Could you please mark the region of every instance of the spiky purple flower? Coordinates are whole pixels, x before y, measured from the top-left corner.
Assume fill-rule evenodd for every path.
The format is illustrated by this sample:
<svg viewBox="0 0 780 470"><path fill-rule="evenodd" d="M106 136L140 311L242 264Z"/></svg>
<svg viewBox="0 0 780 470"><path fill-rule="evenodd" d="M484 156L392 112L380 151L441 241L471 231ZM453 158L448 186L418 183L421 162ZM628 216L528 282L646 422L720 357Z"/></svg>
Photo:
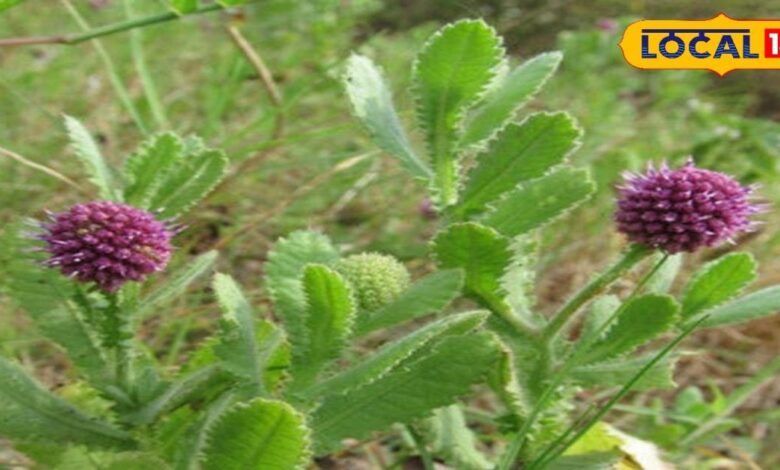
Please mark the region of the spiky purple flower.
<svg viewBox="0 0 780 470"><path fill-rule="evenodd" d="M620 194L615 217L619 231L626 234L630 241L656 248L668 253L691 252L705 246L713 246L731 238L737 233L750 230L754 224L750 219L751 215L761 210L760 206L752 204L748 198L753 188L743 186L731 177L722 173L696 168L690 159L687 164L676 170L670 170L665 163L657 170L650 166L644 175L625 174L626 184L619 188Z"/></svg>
<svg viewBox="0 0 780 470"><path fill-rule="evenodd" d="M45 250L52 255L44 264L58 268L62 273L83 282L95 282L104 292L114 292L127 281L141 281L152 273L162 270L170 260L172 250L171 239L176 232L165 223L157 220L152 213L124 204L102 201L73 205L68 211L49 215L53 222L42 225L46 232L38 237L47 243Z"/></svg>

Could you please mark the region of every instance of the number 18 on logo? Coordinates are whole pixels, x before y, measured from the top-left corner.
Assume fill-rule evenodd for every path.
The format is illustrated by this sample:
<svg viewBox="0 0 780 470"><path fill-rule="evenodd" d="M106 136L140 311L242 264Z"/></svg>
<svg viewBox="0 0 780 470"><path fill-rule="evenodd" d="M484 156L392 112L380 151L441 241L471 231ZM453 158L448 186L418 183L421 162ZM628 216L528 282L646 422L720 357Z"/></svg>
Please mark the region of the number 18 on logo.
<svg viewBox="0 0 780 470"><path fill-rule="evenodd" d="M780 29L765 29L765 58L780 58Z"/></svg>

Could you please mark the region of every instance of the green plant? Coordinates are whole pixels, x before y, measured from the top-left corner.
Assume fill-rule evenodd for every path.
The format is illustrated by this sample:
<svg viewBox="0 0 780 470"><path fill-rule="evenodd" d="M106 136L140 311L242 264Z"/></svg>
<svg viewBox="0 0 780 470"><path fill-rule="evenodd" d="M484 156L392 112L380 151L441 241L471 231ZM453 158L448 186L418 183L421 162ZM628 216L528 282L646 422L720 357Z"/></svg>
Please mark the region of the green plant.
<svg viewBox="0 0 780 470"><path fill-rule="evenodd" d="M645 220L638 229L619 225L636 242L549 317L540 313L533 291L541 230L587 200L596 190L586 171L567 162L582 138L574 119L564 112L536 112L518 119L522 108L540 89L562 61L560 53L545 53L515 67L505 55L498 35L483 21L465 20L448 25L430 37L418 55L412 73L416 123L423 146L406 131L381 71L368 57L353 55L346 64L345 85L352 110L379 148L397 158L402 167L427 188L442 223L428 248L438 268L411 282L405 266L393 258L373 253L344 256L338 246L318 231L295 231L275 243L264 265L263 284L269 296L268 312L228 274L214 274L210 292L221 310L217 328L173 371L140 341L140 324L154 312L165 312L196 279L212 270L217 253L208 251L172 273L154 289L140 283L104 284L97 275L68 278L40 264L59 238L41 245L16 226L7 229L3 246L6 296L24 309L42 334L66 352L76 372L63 389L51 392L13 360L0 359L0 434L13 439L17 448L43 465L85 468L127 468L140 464L154 468L285 469L305 467L312 458L340 452L347 443L379 437L397 446L411 445L429 468L439 458L458 468L602 468L626 459L625 440L604 423L605 416L630 390L673 387L674 348L695 329L734 324L773 314L780 306L777 285L741 295L756 276L756 261L747 253L729 253L700 268L677 297L668 294L680 267L678 251L691 252L747 229L754 206L746 197L748 191L728 176L696 168L662 169L626 182L618 215L620 223ZM89 133L75 118L66 121L77 158L100 199L125 204L167 220L183 215L224 179L228 159L196 138L167 133L150 136L115 172ZM500 443L488 450L471 427L470 397L477 386L491 403L481 416ZM577 412L578 392L615 388L609 399ZM676 226L650 227L661 216L655 210L671 211L685 241L675 240ZM679 203L685 207L652 207L652 220L637 211L652 201ZM728 406L708 416L714 431L724 420ZM634 279L630 293L613 290L618 281ZM135 234L122 241L152 257L160 254L134 245ZM388 341L376 349L368 348L379 334ZM667 194L660 191L671 180L682 182ZM87 237L93 228L77 227L77 236ZM692 213L697 220L676 220Z"/></svg>
<svg viewBox="0 0 780 470"><path fill-rule="evenodd" d="M679 329L675 344L696 328L735 323L773 313L777 302L774 287L718 306L736 296L755 275L753 259L747 254L727 256L703 268L687 286L680 303L666 293L680 264L668 263L669 255L659 255L626 300L602 293L653 253L641 245L630 246L616 263L592 280L548 320L535 311L532 291L537 230L585 200L594 190L586 172L569 167L565 159L577 147L581 133L566 113L532 113L516 124L516 112L544 83L560 61L558 53L544 54L512 69L503 56L497 35L480 21L462 21L445 27L431 38L417 57L412 77L418 127L428 146L420 158L393 107L390 91L379 70L367 57L355 56L349 61L345 84L356 115L381 149L396 157L413 176L427 184L442 217L443 229L433 238L432 253L441 268L464 270L465 276L464 294L493 313L486 329L499 336L509 357L500 380L491 383L503 400L514 440L500 460L499 468L510 468L519 459L532 469L548 465L568 450L631 388L672 387L671 370L675 362L668 346L659 352L633 351L664 333ZM580 387L596 388L622 385L623 389L599 411L573 418L571 399ZM588 311L578 336L570 336L573 319ZM585 456L582 461L620 458L620 454ZM734 274L727 277L718 274L722 269Z"/></svg>

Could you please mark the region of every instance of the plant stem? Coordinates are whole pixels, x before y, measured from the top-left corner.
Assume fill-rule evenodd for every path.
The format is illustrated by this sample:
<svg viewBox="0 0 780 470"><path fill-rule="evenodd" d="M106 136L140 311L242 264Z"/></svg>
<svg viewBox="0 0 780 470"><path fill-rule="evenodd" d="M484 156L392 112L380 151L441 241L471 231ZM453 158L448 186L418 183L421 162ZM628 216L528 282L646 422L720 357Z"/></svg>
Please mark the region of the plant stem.
<svg viewBox="0 0 780 470"><path fill-rule="evenodd" d="M113 353L114 371L114 384L125 393L130 392L132 379L131 374L132 349L131 340L133 336L131 323L126 316L123 304L115 292L104 296L109 305L101 314L100 332L104 346Z"/></svg>
<svg viewBox="0 0 780 470"><path fill-rule="evenodd" d="M142 134L147 134L147 129L141 117L130 96L129 92L123 83L121 78L113 61L101 42L94 40L93 46L103 62L108 74L113 87L123 105L134 121ZM69 0L61 0L63 4L70 14L83 30L87 31L91 31L89 25Z"/></svg>
<svg viewBox="0 0 780 470"><path fill-rule="evenodd" d="M545 452L534 462L527 468L530 470L540 468L544 468L546 465L559 456L578 440L610 411L614 405L629 393L637 382L653 367L676 347L681 342L695 330L708 316L706 316L686 328L673 340L669 343L634 375L595 415L588 419L587 423L575 433L571 438L566 441L556 449L553 449L554 445Z"/></svg>
<svg viewBox="0 0 780 470"><path fill-rule="evenodd" d="M633 244L626 249L620 259L605 271L593 279L567 302L554 316L544 329L543 336L548 340L554 340L557 336L576 315L584 305L607 288L616 280L653 252L650 248L637 244Z"/></svg>
<svg viewBox="0 0 780 470"><path fill-rule="evenodd" d="M0 47L5 46L36 45L44 44L75 45L89 40L122 32L138 28L171 21L179 19L183 16L173 11L168 11L115 23L92 29L76 34L59 35L51 36L21 37L0 39ZM215 3L203 6L187 14L188 16L216 11L224 8L220 3Z"/></svg>
<svg viewBox="0 0 780 470"><path fill-rule="evenodd" d="M650 271L645 274L629 296L622 304L601 326L590 342L581 342L565 363L561 366L547 384L544 390L508 448L502 455L498 468L502 470L509 470L515 463L526 441L527 435L531 427L546 405L553 393L563 382L568 372L578 364L585 353L607 328L621 313L625 305L641 291L669 257L665 255ZM625 260L637 259L615 276L600 289L605 288L619 276L646 256L653 252L649 249L635 245L628 248L620 260L597 279L604 278L617 267L629 263ZM542 370L546 372L550 371L552 366L549 362L552 358L551 346L556 342L555 335L542 337L545 356L540 358ZM597 294L601 290L595 290L590 298ZM581 300L580 306L590 299ZM582 290L587 290L592 283L587 286ZM539 375L538 380L544 380ZM579 308L575 307L574 312Z"/></svg>
<svg viewBox="0 0 780 470"><path fill-rule="evenodd" d="M423 438L416 430L413 426L409 425L405 425L405 430L409 433L422 460L425 470L435 470L435 467L433 459L430 453L427 448Z"/></svg>
<svg viewBox="0 0 780 470"><path fill-rule="evenodd" d="M141 408L128 417L128 421L138 426L149 425L157 421L161 416L197 399L201 399L209 393L213 393L218 387L226 389L233 383L225 379L226 375L218 364L212 364L203 367L171 383L166 390L153 400L147 403Z"/></svg>
<svg viewBox="0 0 780 470"><path fill-rule="evenodd" d="M481 300L485 305L490 310L519 333L529 338L538 337L539 330L519 316L505 305L480 296Z"/></svg>

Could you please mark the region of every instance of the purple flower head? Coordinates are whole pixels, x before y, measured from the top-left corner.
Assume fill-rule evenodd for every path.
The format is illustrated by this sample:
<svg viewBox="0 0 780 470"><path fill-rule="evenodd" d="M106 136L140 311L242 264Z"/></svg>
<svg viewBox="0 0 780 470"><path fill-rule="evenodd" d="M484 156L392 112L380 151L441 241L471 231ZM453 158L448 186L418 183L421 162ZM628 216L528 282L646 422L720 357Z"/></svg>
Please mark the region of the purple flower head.
<svg viewBox="0 0 780 470"><path fill-rule="evenodd" d="M756 223L750 221L750 215L760 211L762 207L750 203L749 196L754 188L742 186L730 176L717 172L696 168L690 159L686 165L676 170L669 169L665 163L657 170L650 165L647 172L641 175L625 174L626 184L619 188L618 206L615 217L619 231L626 234L630 241L656 248L668 253L691 252L705 246L713 246L725 240L730 240L735 234L752 229Z"/></svg>
<svg viewBox="0 0 780 470"><path fill-rule="evenodd" d="M176 231L165 223L155 219L154 214L122 203L99 201L75 205L65 212L49 215L53 223L43 224L45 231L39 238L47 243L45 250L51 254L45 265L58 268L63 274L73 277L82 282L95 282L104 292L114 292L127 281L142 281L150 274L164 269L170 259L172 250L171 239Z"/></svg>
<svg viewBox="0 0 780 470"><path fill-rule="evenodd" d="M617 30L618 26L617 21L607 18L603 18L598 20L596 24L597 28L603 31L611 33Z"/></svg>

